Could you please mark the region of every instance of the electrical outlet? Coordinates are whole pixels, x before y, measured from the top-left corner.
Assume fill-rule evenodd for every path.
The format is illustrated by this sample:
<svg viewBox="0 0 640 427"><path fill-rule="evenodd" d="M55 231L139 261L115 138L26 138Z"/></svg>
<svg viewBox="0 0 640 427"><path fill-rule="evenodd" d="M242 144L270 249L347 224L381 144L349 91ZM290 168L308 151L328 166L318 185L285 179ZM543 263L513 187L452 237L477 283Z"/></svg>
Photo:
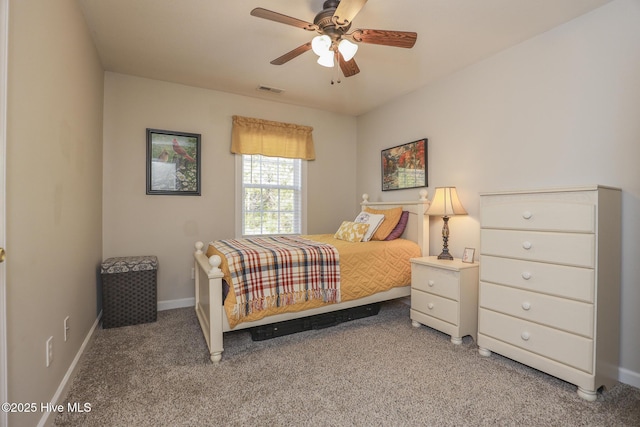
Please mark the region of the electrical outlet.
<svg viewBox="0 0 640 427"><path fill-rule="evenodd" d="M46 344L46 367L49 367L53 360L53 336L52 336L47 339Z"/></svg>
<svg viewBox="0 0 640 427"><path fill-rule="evenodd" d="M66 342L68 338L68 334L70 329L69 322L70 316L67 316L64 320L64 341Z"/></svg>

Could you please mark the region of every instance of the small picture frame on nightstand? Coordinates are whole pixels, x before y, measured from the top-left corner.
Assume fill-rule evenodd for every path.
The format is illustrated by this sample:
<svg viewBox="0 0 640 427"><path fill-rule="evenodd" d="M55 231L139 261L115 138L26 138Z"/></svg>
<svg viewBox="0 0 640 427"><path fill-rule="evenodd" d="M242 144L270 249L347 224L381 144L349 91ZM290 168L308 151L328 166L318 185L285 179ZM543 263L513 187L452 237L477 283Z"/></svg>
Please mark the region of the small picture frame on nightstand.
<svg viewBox="0 0 640 427"><path fill-rule="evenodd" d="M462 258L462 262L469 263L473 263L474 261L474 257L475 249L473 248L465 248L463 254Z"/></svg>

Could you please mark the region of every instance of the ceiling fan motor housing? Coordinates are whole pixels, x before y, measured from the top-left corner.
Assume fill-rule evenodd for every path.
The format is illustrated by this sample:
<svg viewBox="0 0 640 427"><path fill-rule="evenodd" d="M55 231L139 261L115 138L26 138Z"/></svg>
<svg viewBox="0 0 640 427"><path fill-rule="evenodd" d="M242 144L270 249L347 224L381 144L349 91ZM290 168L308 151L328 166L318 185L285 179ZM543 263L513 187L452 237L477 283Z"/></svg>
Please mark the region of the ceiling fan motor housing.
<svg viewBox="0 0 640 427"><path fill-rule="evenodd" d="M318 26L320 34L328 35L333 41L339 40L348 30L351 26L350 22L345 26L338 26L334 17L335 12L339 4L339 0L326 0L323 5L323 10L316 15L314 19L314 24Z"/></svg>

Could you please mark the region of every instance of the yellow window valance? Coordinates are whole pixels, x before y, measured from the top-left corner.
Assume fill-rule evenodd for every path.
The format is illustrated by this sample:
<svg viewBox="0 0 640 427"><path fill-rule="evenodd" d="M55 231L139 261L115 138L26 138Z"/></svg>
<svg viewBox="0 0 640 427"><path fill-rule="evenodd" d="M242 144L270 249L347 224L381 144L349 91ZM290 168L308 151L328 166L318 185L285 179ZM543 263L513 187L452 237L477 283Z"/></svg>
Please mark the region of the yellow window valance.
<svg viewBox="0 0 640 427"><path fill-rule="evenodd" d="M312 135L312 127L245 117L233 115L233 120L231 152L237 154L259 154L272 157L297 158L305 160L315 160L315 153Z"/></svg>

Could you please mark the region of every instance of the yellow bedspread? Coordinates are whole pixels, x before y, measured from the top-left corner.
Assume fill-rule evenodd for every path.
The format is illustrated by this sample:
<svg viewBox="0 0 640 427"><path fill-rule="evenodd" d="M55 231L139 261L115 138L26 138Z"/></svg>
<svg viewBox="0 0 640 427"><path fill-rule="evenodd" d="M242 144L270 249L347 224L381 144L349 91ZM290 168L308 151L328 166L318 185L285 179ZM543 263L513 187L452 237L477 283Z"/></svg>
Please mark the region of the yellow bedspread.
<svg viewBox="0 0 640 427"><path fill-rule="evenodd" d="M411 285L411 270L409 258L421 256L420 250L417 244L411 241L403 239L398 239L390 241L375 241L356 243L335 239L332 234L301 236L316 241L330 244L337 248L340 254L341 294L341 301L353 300L384 291L395 287ZM240 319L234 314L236 301L232 286L223 305L231 328L237 326L240 322L255 321L271 315L289 312L295 312L315 308L326 304L319 300L312 300L253 312L249 315ZM225 258L210 244L207 253L207 257L216 254L221 256L222 260L221 268L225 276L225 281L231 285L229 269Z"/></svg>

